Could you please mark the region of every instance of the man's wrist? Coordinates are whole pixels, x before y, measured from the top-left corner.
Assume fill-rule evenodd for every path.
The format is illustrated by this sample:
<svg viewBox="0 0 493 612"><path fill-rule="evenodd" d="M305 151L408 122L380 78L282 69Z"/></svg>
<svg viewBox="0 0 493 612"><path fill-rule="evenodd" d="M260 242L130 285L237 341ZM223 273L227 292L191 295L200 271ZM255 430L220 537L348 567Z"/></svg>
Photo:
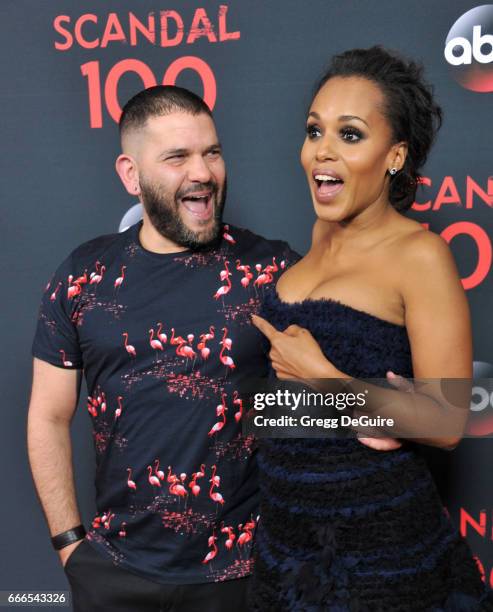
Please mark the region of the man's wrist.
<svg viewBox="0 0 493 612"><path fill-rule="evenodd" d="M67 530L52 537L51 540L53 546L56 550L60 550L65 547L70 545L84 538L86 534L86 531L83 525L79 525L71 529Z"/></svg>

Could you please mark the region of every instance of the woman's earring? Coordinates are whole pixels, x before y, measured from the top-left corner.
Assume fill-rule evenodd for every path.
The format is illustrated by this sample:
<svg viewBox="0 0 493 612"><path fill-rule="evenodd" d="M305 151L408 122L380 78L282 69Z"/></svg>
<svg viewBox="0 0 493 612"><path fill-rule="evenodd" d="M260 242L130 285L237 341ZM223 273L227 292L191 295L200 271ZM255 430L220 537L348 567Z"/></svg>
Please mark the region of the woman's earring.
<svg viewBox="0 0 493 612"><path fill-rule="evenodd" d="M390 175L394 176L397 172L397 169L394 167L389 170Z"/></svg>

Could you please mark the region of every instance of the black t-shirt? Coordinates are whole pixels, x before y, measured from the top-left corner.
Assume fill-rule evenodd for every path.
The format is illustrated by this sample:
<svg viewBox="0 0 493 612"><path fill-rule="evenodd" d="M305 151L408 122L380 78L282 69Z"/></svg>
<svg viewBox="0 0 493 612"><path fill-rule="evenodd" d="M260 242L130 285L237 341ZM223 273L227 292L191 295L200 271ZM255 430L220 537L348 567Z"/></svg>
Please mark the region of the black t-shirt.
<svg viewBox="0 0 493 612"><path fill-rule="evenodd" d="M272 290L282 270L299 258L284 242L266 240L246 230L224 226L222 241L216 249L204 252L152 253L140 246L139 223L123 233L99 237L77 248L60 266L44 292L32 355L59 367L84 369L89 395L86 406L92 423L96 458L97 513L86 538L99 551L130 571L161 583L197 583L243 577L252 571L251 547L258 516L258 482L253 438L241 435L242 405L237 391L243 380L264 375L268 368L261 335L250 322L250 314L257 311L264 292Z"/></svg>

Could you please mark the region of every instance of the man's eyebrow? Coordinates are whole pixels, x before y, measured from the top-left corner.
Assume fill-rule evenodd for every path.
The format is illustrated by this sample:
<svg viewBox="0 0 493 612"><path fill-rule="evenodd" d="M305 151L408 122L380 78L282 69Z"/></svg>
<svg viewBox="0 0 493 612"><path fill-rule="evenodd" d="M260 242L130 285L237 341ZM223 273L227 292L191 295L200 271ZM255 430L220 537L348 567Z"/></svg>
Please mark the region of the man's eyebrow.
<svg viewBox="0 0 493 612"><path fill-rule="evenodd" d="M188 152L188 150L184 148L175 148L173 149L169 149L165 150L160 153L160 157L165 157L179 155L186 155Z"/></svg>
<svg viewBox="0 0 493 612"><path fill-rule="evenodd" d="M218 149L221 150L222 150L222 146L220 142L217 142L206 148L205 152L210 152Z"/></svg>

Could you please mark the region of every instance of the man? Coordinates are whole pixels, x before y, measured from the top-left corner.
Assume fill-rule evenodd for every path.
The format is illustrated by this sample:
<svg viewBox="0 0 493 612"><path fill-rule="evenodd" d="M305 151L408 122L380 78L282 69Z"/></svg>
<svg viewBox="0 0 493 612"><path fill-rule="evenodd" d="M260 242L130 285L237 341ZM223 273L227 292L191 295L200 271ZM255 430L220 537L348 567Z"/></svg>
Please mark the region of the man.
<svg viewBox="0 0 493 612"><path fill-rule="evenodd" d="M258 485L251 438L241 436L243 406L237 390L242 380L265 373L266 365L260 333L250 324L250 315L258 310L262 293L272 288L281 271L298 257L282 242L268 241L245 230L224 226L221 221L226 194L226 171L211 112L200 98L179 87L159 86L142 91L126 104L120 122L122 150L115 167L127 191L141 200L144 210L143 221L125 232L99 237L75 249L59 268L45 290L33 347L34 375L28 422L29 455L34 479L55 546L69 579L75 611L156 610L217 612L246 610L246 591L252 567L251 550L257 518ZM77 507L71 459L70 422L77 404L82 369L86 377L89 395L87 406L92 423L97 462L96 483L98 513L86 536Z"/></svg>

